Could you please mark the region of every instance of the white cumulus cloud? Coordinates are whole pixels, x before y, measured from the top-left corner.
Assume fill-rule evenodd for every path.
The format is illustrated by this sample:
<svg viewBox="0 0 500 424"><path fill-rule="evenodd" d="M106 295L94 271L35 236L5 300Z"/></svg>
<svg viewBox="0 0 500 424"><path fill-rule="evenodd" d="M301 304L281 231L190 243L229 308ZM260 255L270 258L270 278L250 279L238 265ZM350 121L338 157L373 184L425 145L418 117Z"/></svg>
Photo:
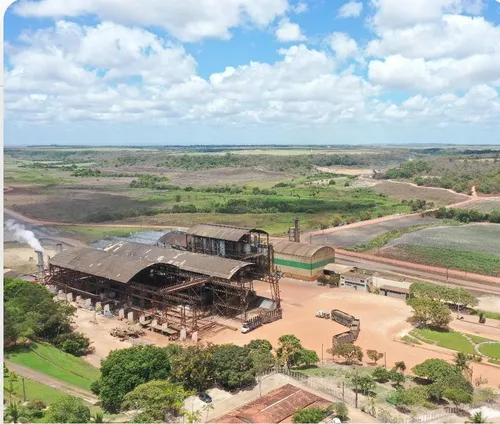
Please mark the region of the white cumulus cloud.
<svg viewBox="0 0 500 424"><path fill-rule="evenodd" d="M282 42L288 42L301 41L306 40L306 38L298 24L290 22L288 19L282 19L279 23L276 29L275 34L277 39Z"/></svg>
<svg viewBox="0 0 500 424"><path fill-rule="evenodd" d="M355 1L351 1L347 3L346 3L339 8L337 16L340 18L344 18L359 17L363 9L363 3Z"/></svg>
<svg viewBox="0 0 500 424"><path fill-rule="evenodd" d="M94 15L105 21L109 20L117 23L149 27L154 26L161 27L168 31L171 35L184 42L195 42L205 38L214 38L227 39L231 37L231 29L247 23L260 27L265 27L287 11L289 7L288 0L158 0L119 0L84 0L80 1L52 0L44 0L36 1L24 0L14 5L14 11L21 16L47 18L77 17L84 15Z"/></svg>

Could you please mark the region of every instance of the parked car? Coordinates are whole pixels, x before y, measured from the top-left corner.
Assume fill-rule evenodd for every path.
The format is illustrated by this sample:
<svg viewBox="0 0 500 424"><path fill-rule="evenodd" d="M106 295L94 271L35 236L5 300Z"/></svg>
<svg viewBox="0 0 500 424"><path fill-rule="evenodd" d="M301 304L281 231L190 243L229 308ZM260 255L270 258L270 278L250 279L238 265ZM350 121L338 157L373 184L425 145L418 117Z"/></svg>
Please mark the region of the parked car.
<svg viewBox="0 0 500 424"><path fill-rule="evenodd" d="M212 403L212 399L206 392L202 392L198 395L201 400L206 403Z"/></svg>

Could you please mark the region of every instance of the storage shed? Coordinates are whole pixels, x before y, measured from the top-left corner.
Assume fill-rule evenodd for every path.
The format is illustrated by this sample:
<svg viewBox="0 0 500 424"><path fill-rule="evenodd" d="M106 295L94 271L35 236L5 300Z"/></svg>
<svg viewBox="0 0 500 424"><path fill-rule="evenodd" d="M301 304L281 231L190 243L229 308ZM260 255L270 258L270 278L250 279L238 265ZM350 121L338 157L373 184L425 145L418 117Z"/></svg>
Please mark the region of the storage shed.
<svg viewBox="0 0 500 424"><path fill-rule="evenodd" d="M288 241L284 240L279 242L274 245L274 263L277 269L281 271L288 277L309 281L315 280L323 271L324 266L335 261L335 253L334 249L328 246L315 244L303 243Z"/></svg>

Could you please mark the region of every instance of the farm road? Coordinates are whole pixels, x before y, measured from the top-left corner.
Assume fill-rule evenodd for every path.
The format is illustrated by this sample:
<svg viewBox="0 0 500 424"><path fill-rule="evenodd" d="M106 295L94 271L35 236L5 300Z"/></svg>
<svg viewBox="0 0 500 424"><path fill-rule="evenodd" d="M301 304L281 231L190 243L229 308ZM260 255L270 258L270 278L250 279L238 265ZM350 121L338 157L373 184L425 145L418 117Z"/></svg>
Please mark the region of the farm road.
<svg viewBox="0 0 500 424"><path fill-rule="evenodd" d="M80 388L53 378L30 368L17 364L7 359L3 359L10 371L14 372L19 375L34 381L45 385L65 393L69 395L74 396L94 405L99 402L98 398L92 393Z"/></svg>

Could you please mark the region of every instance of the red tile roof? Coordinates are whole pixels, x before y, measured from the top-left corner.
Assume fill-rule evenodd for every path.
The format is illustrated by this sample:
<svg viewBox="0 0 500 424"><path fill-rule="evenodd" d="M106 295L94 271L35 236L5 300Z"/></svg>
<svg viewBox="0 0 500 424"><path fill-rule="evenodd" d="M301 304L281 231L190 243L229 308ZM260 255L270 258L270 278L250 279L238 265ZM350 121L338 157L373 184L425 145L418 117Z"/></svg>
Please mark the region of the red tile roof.
<svg viewBox="0 0 500 424"><path fill-rule="evenodd" d="M287 384L259 398L244 405L217 419L216 423L271 423L292 422L291 418L296 411L313 406L318 406L326 408L332 403L327 400L290 384Z"/></svg>

